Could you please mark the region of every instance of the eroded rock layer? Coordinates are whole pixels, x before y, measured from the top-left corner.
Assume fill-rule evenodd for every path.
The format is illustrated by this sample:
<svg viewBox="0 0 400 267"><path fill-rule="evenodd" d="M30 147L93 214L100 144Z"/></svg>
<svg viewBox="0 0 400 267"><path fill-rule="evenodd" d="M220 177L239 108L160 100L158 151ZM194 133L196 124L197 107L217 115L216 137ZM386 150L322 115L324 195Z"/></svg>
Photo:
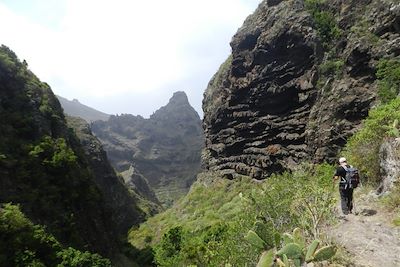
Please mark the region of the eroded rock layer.
<svg viewBox="0 0 400 267"><path fill-rule="evenodd" d="M304 160L318 162L326 160L332 162L349 137L353 134L376 100L376 65L382 57L397 57L400 52L399 22L400 16L399 6L393 1L327 1L316 6L309 6L310 1L263 1L253 15L248 17L231 41L232 53L211 80L205 93L203 103L204 117L203 126L206 138L206 148L203 154L203 161L208 169L239 173L261 179L273 173L291 169ZM324 16L329 23L321 22L317 16Z"/></svg>

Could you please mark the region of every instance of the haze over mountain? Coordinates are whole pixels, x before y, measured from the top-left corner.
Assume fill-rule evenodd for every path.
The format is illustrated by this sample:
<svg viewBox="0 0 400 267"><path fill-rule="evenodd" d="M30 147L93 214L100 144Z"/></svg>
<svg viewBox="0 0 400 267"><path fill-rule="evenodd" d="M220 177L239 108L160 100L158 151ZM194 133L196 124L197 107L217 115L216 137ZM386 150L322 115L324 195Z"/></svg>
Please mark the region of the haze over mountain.
<svg viewBox="0 0 400 267"><path fill-rule="evenodd" d="M75 117L79 117L83 119L89 123L98 120L106 120L108 119L110 115L97 110L80 103L76 98L71 101L67 99L60 96L56 96L60 102L65 114Z"/></svg>

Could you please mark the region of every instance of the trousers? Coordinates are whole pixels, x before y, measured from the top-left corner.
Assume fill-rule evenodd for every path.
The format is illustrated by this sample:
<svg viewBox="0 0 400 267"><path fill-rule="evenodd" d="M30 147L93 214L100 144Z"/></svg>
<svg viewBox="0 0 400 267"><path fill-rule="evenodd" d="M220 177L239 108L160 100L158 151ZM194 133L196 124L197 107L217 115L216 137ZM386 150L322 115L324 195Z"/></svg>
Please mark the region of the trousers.
<svg viewBox="0 0 400 267"><path fill-rule="evenodd" d="M348 214L352 212L353 206L353 188L339 188L340 195L341 199L341 207L343 214L347 215Z"/></svg>

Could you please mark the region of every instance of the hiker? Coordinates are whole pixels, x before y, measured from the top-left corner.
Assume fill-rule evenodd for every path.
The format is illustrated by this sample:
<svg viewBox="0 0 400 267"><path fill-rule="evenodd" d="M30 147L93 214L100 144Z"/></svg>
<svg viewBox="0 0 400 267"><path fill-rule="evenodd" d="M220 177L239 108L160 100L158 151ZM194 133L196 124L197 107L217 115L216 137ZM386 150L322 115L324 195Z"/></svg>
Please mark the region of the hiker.
<svg viewBox="0 0 400 267"><path fill-rule="evenodd" d="M339 164L333 177L335 181L340 179L339 184L339 189L341 200L341 207L343 215L347 215L352 212L353 208L353 191L358 185L359 181L359 177L358 170L347 164L346 158L342 157L339 160Z"/></svg>

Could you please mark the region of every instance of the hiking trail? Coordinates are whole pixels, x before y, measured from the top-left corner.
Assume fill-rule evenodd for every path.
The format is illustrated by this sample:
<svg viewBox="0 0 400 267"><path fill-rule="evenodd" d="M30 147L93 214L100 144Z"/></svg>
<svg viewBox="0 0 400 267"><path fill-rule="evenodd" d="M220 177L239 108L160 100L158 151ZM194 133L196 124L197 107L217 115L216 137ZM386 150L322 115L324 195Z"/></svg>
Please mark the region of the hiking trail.
<svg viewBox="0 0 400 267"><path fill-rule="evenodd" d="M329 231L328 235L339 245L345 248L352 256L352 261L355 267L400 267L400 227L396 227L392 224L393 214L392 214L380 207L376 195L371 193L366 195L355 196L354 214L347 215L345 219L341 219L339 223Z"/></svg>

